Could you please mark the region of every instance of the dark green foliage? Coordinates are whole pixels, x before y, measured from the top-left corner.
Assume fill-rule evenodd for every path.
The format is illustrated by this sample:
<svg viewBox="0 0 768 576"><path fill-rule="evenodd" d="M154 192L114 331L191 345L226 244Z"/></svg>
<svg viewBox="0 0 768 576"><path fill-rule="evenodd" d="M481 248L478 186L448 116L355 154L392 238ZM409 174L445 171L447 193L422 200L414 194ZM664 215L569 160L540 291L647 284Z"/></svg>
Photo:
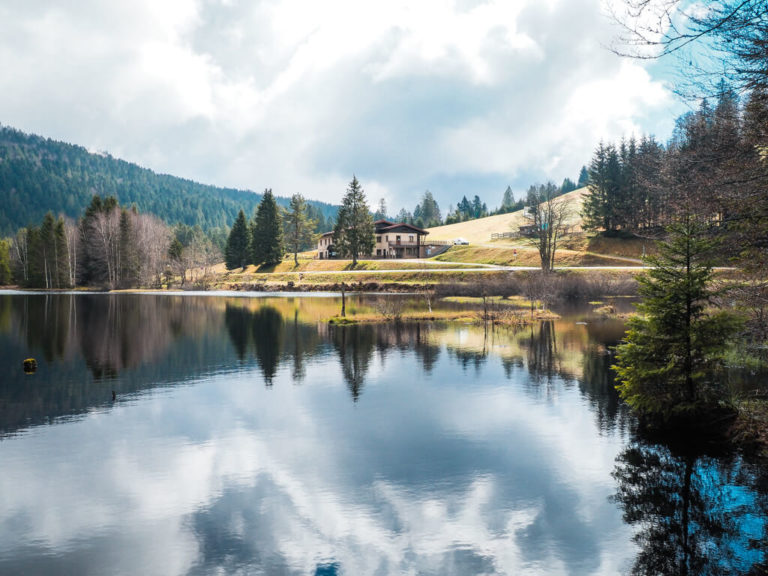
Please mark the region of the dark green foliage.
<svg viewBox="0 0 768 576"><path fill-rule="evenodd" d="M439 206L435 200L431 192L427 190L422 197L421 201L414 210L413 215L414 224L422 228L429 227L438 226L442 224L442 218Z"/></svg>
<svg viewBox="0 0 768 576"><path fill-rule="evenodd" d="M511 187L508 185L504 193L501 206L498 213L508 213L514 211L516 206L513 193Z"/></svg>
<svg viewBox="0 0 768 576"><path fill-rule="evenodd" d="M404 208L402 208L395 217L395 221L399 223L404 223L413 224L413 217L411 213Z"/></svg>
<svg viewBox="0 0 768 576"><path fill-rule="evenodd" d="M42 220L47 211L76 219L90 203L94 194L118 197L122 205L135 205L140 212L154 214L169 224L181 222L191 226L199 225L205 230L216 228L225 229L233 222L240 208L251 214L261 199L260 195L247 191L203 185L185 179L159 174L105 154L94 154L81 147L25 134L11 128L0 126L0 235L12 235L19 228ZM327 203L308 201L327 218L334 218L337 208ZM276 200L284 207L289 203L287 197Z"/></svg>
<svg viewBox="0 0 768 576"><path fill-rule="evenodd" d="M134 207L129 210L121 208L114 197L104 198L95 195L78 224L61 218L55 219L51 213L47 213L39 227L22 228L11 241L12 271L16 282L27 287L53 289L69 288L78 285L112 288L159 284L159 275L166 263L170 235L165 224L150 215L139 214Z"/></svg>
<svg viewBox="0 0 768 576"><path fill-rule="evenodd" d="M251 228L251 261L257 265L263 264L268 266L277 264L282 261L284 253L282 218L271 189L266 189L257 210Z"/></svg>
<svg viewBox="0 0 768 576"><path fill-rule="evenodd" d="M582 166L579 175L577 184L577 188L580 188L589 185L589 174L586 166Z"/></svg>
<svg viewBox="0 0 768 576"><path fill-rule="evenodd" d="M12 279L10 264L10 242L7 240L0 240L0 286L10 284Z"/></svg>
<svg viewBox="0 0 768 576"><path fill-rule="evenodd" d="M563 194L570 192L577 189L577 185L569 178L566 177L563 182L560 188L560 193Z"/></svg>
<svg viewBox="0 0 768 576"><path fill-rule="evenodd" d="M334 231L334 245L338 247L338 252L344 256L351 257L353 266L357 264L357 258L361 255L370 255L373 250L375 244L373 219L368 207L364 191L354 175L338 213L338 217Z"/></svg>
<svg viewBox="0 0 768 576"><path fill-rule="evenodd" d="M593 230L602 229L610 232L618 227L615 216L619 201L619 192L622 178L618 152L612 144L604 145L601 141L590 164L589 171L589 193L584 199L582 213L585 228Z"/></svg>
<svg viewBox="0 0 768 576"><path fill-rule="evenodd" d="M638 277L643 302L637 307L641 315L631 319L624 342L617 348L617 371L621 382L617 387L622 397L639 413L668 419L687 410L700 403L711 404L725 399L722 373L724 352L737 327L736 319L728 312L712 312L713 297L711 261L715 244L707 235L704 226L695 217L687 216L669 227L667 240L659 243L659 255L647 258L652 269Z"/></svg>
<svg viewBox="0 0 768 576"><path fill-rule="evenodd" d="M298 265L298 252L307 249L311 246L312 234L315 224L309 217L306 202L301 194L295 194L291 199L289 208L284 217L284 227L286 244L291 252L293 252L295 264Z"/></svg>
<svg viewBox="0 0 768 576"><path fill-rule="evenodd" d="M380 198L378 206L376 210L373 215L374 221L383 220L388 220L388 214L387 209L386 202L384 198Z"/></svg>
<svg viewBox="0 0 768 576"><path fill-rule="evenodd" d="M135 234L128 210L122 209L120 216L119 247L119 285L126 288L138 285L139 281L139 257L135 241Z"/></svg>
<svg viewBox="0 0 768 576"><path fill-rule="evenodd" d="M168 253L169 258L173 261L177 262L181 260L183 249L184 247L177 235L172 241L169 248Z"/></svg>
<svg viewBox="0 0 768 576"><path fill-rule="evenodd" d="M67 253L62 220L56 221L50 212L45 215L40 227L29 229L26 234L29 258L28 263L28 275L25 286L50 289L68 287L67 262L66 257Z"/></svg>
<svg viewBox="0 0 768 576"><path fill-rule="evenodd" d="M249 234L244 211L240 210L236 220L231 229L227 242L225 252L225 262L227 270L232 270L238 268L245 268L249 261Z"/></svg>
<svg viewBox="0 0 768 576"><path fill-rule="evenodd" d="M79 256L78 260L79 272L79 283L86 286L103 285L116 288L116 272L114 268L117 241L119 210L117 198L113 196L103 198L95 194L85 211L85 215L80 221L80 234L83 240L79 245Z"/></svg>
<svg viewBox="0 0 768 576"><path fill-rule="evenodd" d="M588 174L589 194L585 197L582 212L585 229L599 231L607 235L614 235L618 230L634 232L644 229L657 228L669 222L672 211L669 202L669 183L664 181L665 150L651 137L643 137L639 143L633 138L621 142L618 148L613 144L600 143L591 161Z"/></svg>
<svg viewBox="0 0 768 576"><path fill-rule="evenodd" d="M481 218L488 215L487 205L480 199L476 194L471 202L464 195L457 206L453 214L449 213L446 217L445 223L448 224Z"/></svg>

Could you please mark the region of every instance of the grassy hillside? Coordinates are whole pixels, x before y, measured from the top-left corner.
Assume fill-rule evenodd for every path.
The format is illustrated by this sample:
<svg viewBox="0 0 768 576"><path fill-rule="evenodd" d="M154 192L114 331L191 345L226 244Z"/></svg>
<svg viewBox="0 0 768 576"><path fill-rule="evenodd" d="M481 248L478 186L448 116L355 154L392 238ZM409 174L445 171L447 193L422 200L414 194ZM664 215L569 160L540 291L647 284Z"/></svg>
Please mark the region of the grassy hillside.
<svg viewBox="0 0 768 576"><path fill-rule="evenodd" d="M262 196L251 191L215 187L168 175L159 174L131 163L114 158L107 154L93 154L82 147L27 134L11 128L0 126L0 237L13 234L18 228L39 223L48 211L74 218L79 217L94 194L116 196L122 205L135 204L140 211L154 214L170 224L181 222L209 229L230 226L242 208L250 218ZM325 203L309 201L325 219L336 214L337 207ZM287 207L288 199L277 197L278 203Z"/></svg>
<svg viewBox="0 0 768 576"><path fill-rule="evenodd" d="M442 226L429 228L428 240L442 240L451 241L459 237L464 238L475 244L478 243L483 244L491 242L491 233L513 232L526 222L522 211L488 217L475 220ZM567 224L580 227L581 221L580 213L583 197L587 190L585 187L566 194L557 199L572 203L571 215ZM518 239L515 243L521 243Z"/></svg>

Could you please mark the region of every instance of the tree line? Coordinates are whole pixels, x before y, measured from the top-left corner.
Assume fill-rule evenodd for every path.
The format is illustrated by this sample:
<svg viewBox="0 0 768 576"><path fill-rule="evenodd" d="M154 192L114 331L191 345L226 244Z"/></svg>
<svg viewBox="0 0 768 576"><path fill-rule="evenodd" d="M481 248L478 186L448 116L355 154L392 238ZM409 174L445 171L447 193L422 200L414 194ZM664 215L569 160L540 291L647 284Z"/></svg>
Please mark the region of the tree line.
<svg viewBox="0 0 768 576"><path fill-rule="evenodd" d="M455 207L451 204L448 208L444 219L440 208L432 193L428 190L422 195L420 200L412 212L403 207L392 217L388 216L386 203L384 199L380 199L377 207L373 214L374 220L384 219L411 224L423 228L427 228L467 221L494 215L515 212L524 208L528 199L528 193L515 200L511 186L507 186L502 198L501 204L495 209L489 209L486 203L478 195L474 195L470 201L465 194ZM556 195L561 195L586 186L589 180L589 174L586 166L583 166L576 182L566 177L560 186L555 186Z"/></svg>
<svg viewBox="0 0 768 576"><path fill-rule="evenodd" d="M650 269L639 277L642 304L616 354L619 393L641 417L641 422L680 431L710 434L725 430L739 409L727 385L727 364L744 364L751 359L763 360L768 327L765 314L768 291L765 280L768 240L768 59L764 41L768 32L768 6L761 0L717 0L705 11L693 12L688 3L672 0L651 3L638 0L624 0L628 10L617 17L625 35L621 40L628 54L647 59L649 48L662 56L673 54L685 57L684 87L701 100L696 111L680 116L668 145L663 147L646 138L638 147L630 142L619 148L600 145L590 166L592 181L584 209L592 228L607 234L622 232L659 235L658 253L647 259ZM715 281L713 265L730 261L741 267L738 280ZM687 556L679 572L693 572ZM714 85L714 107L708 102ZM735 358L725 363L729 350ZM670 30L660 36L657 29Z"/></svg>
<svg viewBox="0 0 768 576"><path fill-rule="evenodd" d="M262 196L250 191L204 185L186 179L160 174L103 153L92 153L82 147L24 133L6 126L0 126L0 237L13 235L19 228L41 222L47 211L75 220L85 211L95 194L103 197L114 196L127 206L135 205L140 212L153 214L170 225L181 223L192 227L199 226L207 233L214 230L226 235L240 208L248 212L254 211ZM308 201L319 231L327 231L333 227L337 207L324 202ZM276 198L278 204L288 207L289 198Z"/></svg>
<svg viewBox="0 0 768 576"><path fill-rule="evenodd" d="M317 224L313 219L311 207L301 194L292 195L288 209L284 210L278 206L271 189L266 189L252 219L248 223L244 211L241 209L227 239L225 250L225 263L228 270L245 267L251 264L259 266L274 266L281 262L287 249L294 254L294 261L298 266L298 253L311 248Z"/></svg>
<svg viewBox="0 0 768 576"><path fill-rule="evenodd" d="M79 286L102 287L112 289L169 284L177 277L183 286L188 279L199 281L220 258L220 252L214 239L204 233L199 226L193 227L181 224L172 228L153 215L140 213L135 207L122 207L114 196L103 197L96 195L78 221L62 216L54 217L52 212L46 213L39 225L20 229L12 239L3 241L0 246L0 284L15 283L27 288L65 289Z"/></svg>
<svg viewBox="0 0 768 576"><path fill-rule="evenodd" d="M763 90L755 90L747 94L743 101L725 81L721 81L714 107L704 98L697 109L678 118L673 134L666 147L647 135L638 140L633 137L618 143L600 143L589 165L589 192L584 201L582 214L585 228L607 235L622 233L642 235L657 235L680 218L681 214L694 212L723 234L731 236L735 241L729 245L734 256L755 242L758 232L766 232L765 202L761 193L765 170L763 146L768 107L768 98ZM744 232L746 225L754 237L751 241Z"/></svg>
<svg viewBox="0 0 768 576"><path fill-rule="evenodd" d="M301 194L295 194L291 199L288 209L284 210L277 206L271 190L266 189L252 219L248 221L243 210L240 211L227 240L225 251L226 268L232 270L253 265L267 267L279 264L287 251L293 254L294 262L298 266L298 253L312 247L316 237L316 223L312 220L310 207ZM370 211L364 191L357 178L353 176L338 211L333 233L334 249L340 256L352 258L354 267L360 255L370 256L374 246L374 230L373 215Z"/></svg>

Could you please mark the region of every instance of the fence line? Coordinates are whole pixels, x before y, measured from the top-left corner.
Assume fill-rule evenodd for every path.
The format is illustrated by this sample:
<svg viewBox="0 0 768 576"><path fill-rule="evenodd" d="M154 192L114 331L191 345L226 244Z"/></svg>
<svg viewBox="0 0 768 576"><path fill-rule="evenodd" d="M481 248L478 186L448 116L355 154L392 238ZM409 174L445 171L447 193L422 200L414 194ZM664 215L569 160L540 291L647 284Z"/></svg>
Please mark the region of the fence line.
<svg viewBox="0 0 768 576"><path fill-rule="evenodd" d="M501 233L491 233L491 240L503 239L514 238L518 238L521 234L518 232L505 232Z"/></svg>

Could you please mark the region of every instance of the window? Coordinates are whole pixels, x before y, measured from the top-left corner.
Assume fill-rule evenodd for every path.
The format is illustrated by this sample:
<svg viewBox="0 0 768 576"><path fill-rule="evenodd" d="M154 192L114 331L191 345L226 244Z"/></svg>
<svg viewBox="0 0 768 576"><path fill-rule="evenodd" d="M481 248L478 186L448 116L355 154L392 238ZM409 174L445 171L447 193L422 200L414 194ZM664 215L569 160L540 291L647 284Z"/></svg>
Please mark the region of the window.
<svg viewBox="0 0 768 576"><path fill-rule="evenodd" d="M413 235L409 235L409 242L413 242L414 241L414 237Z"/></svg>
<svg viewBox="0 0 768 576"><path fill-rule="evenodd" d="M376 236L376 241L377 243L381 243L381 238L383 237L379 236Z"/></svg>

